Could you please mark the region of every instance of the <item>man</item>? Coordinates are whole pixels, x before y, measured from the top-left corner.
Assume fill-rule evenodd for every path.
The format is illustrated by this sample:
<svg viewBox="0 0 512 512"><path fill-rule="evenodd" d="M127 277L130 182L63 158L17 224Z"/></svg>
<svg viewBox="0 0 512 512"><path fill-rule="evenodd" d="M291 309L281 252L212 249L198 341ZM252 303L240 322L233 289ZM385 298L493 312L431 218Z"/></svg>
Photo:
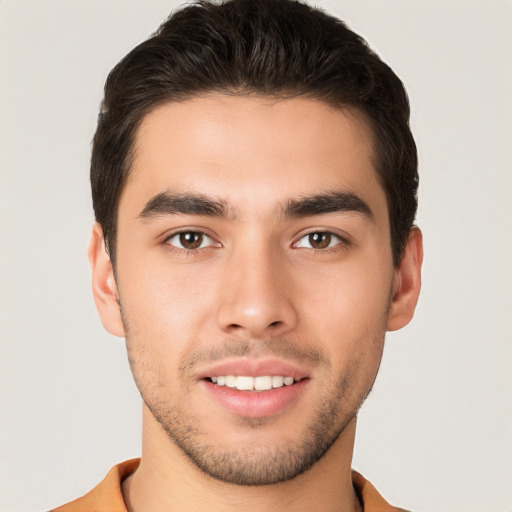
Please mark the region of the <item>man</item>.
<svg viewBox="0 0 512 512"><path fill-rule="evenodd" d="M416 149L408 125L409 105L401 81L367 46L365 42L334 17L291 0L234 0L221 4L197 3L174 13L150 39L137 47L114 68L108 79L92 151L91 180L96 220L89 249L95 299L104 327L114 335L125 337L131 368L144 402L142 458L117 465L94 491L57 511L266 510L372 511L393 510L369 482L351 469L357 412L372 387L380 363L386 330L400 329L412 319L420 288L422 239L414 223L418 179Z"/></svg>

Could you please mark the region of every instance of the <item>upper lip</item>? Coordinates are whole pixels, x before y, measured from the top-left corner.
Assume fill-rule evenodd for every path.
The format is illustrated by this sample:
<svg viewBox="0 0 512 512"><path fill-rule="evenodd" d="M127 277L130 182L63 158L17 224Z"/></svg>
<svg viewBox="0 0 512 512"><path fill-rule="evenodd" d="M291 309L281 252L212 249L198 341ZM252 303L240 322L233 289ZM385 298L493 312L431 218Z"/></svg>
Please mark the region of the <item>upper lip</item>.
<svg viewBox="0 0 512 512"><path fill-rule="evenodd" d="M198 375L199 379L228 375L257 377L260 376L288 376L292 377L296 380L300 380L309 376L305 370L299 368L293 364L283 361L275 359L253 359L239 358L225 360L214 364L200 371Z"/></svg>

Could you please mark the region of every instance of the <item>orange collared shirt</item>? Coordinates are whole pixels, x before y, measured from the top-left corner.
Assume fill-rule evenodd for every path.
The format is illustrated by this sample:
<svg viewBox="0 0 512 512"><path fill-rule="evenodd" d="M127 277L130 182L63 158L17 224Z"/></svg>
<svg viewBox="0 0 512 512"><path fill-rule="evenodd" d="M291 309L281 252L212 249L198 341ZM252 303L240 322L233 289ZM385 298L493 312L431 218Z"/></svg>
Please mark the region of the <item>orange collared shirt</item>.
<svg viewBox="0 0 512 512"><path fill-rule="evenodd" d="M122 481L136 470L140 463L140 459L131 459L115 466L110 470L105 479L86 495L60 507L55 508L52 512L127 512L122 493ZM355 471L352 471L352 479L354 487L360 498L363 505L364 512L407 512L402 509L391 506L379 493L374 486L361 475Z"/></svg>

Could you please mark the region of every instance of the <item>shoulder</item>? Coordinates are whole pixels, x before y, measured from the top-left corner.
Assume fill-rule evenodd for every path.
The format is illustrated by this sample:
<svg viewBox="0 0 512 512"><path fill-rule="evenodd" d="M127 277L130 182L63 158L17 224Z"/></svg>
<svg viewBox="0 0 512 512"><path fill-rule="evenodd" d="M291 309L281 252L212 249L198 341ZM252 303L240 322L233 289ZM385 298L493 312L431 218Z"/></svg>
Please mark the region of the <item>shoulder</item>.
<svg viewBox="0 0 512 512"><path fill-rule="evenodd" d="M362 504L365 512L408 512L404 509L395 507L388 503L371 483L367 480L358 472L353 470L352 473L352 482Z"/></svg>
<svg viewBox="0 0 512 512"><path fill-rule="evenodd" d="M124 479L134 472L140 464L140 459L131 459L113 467L99 484L82 497L62 506L55 508L50 512L126 512L126 507L124 503L121 486ZM355 489L366 512L408 512L403 509L392 506L386 501L372 484L356 471L352 471L352 481Z"/></svg>
<svg viewBox="0 0 512 512"><path fill-rule="evenodd" d="M126 512L126 507L123 500L121 484L124 479L135 471L139 465L141 459L131 459L115 466L111 469L102 482L85 495L65 505L55 508L50 512Z"/></svg>

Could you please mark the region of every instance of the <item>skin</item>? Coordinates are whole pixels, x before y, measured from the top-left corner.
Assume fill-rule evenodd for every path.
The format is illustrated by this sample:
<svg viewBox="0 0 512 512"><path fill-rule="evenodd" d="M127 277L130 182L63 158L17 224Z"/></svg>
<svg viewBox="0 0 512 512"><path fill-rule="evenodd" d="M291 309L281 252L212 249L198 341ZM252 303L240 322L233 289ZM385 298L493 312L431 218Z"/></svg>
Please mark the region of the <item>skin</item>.
<svg viewBox="0 0 512 512"><path fill-rule="evenodd" d="M336 109L311 99L270 100L257 97L237 97L213 94L159 107L144 119L137 135L132 170L119 202L116 274L104 249L101 226L94 226L90 249L95 299L105 328L114 335L125 336L133 375L144 399L142 465L124 484L123 491L129 510L220 510L360 510L349 476L357 411L371 389L380 363L386 330L400 329L412 319L419 292L422 245L420 230L412 228L400 267L393 267L386 197L376 176L369 129L364 119L351 109ZM202 374L216 361L243 360L256 361L270 358L298 367L308 378L297 398L276 413L259 417L245 417L228 411L206 391ZM224 216L171 212L168 202L156 209L150 200L163 194L197 194L223 204ZM286 214L286 206L312 196L337 193L358 198L368 211L351 206L326 213ZM177 233L183 230L201 235L199 248L185 250Z"/></svg>

